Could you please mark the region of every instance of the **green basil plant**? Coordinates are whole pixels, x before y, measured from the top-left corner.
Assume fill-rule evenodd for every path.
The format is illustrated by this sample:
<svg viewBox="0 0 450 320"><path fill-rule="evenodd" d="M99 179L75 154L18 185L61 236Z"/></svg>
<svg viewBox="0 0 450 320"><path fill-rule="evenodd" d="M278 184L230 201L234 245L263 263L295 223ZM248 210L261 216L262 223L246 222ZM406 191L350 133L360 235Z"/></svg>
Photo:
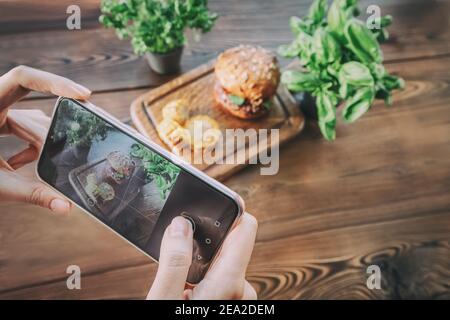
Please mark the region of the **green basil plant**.
<svg viewBox="0 0 450 320"><path fill-rule="evenodd" d="M344 102L342 116L346 122L352 122L356 120L369 110L375 99L383 99L387 105L391 105L391 90L404 88L404 82L401 78L388 74L382 63L383 58L379 43L388 39L389 35L386 29L392 22L392 16L379 17L380 28L371 30L361 21L356 18L359 14L357 0L334 0L328 8L328 0L314 0L305 18L291 17L290 26L295 37L291 44L280 46L278 51L283 57L298 58L305 71L288 70L283 73L282 81L292 92L309 92L315 99L316 103L319 127L324 137L328 140L335 140L336 112L337 106Z"/></svg>
<svg viewBox="0 0 450 320"><path fill-rule="evenodd" d="M102 15L100 17L100 22L106 26L114 28L119 38L131 38L132 45L136 54L143 54L147 52L162 54L170 52L183 46L186 40L184 32L186 28L205 33L211 30L217 17L217 14L210 12L207 6L207 0L103 0L101 6Z"/></svg>

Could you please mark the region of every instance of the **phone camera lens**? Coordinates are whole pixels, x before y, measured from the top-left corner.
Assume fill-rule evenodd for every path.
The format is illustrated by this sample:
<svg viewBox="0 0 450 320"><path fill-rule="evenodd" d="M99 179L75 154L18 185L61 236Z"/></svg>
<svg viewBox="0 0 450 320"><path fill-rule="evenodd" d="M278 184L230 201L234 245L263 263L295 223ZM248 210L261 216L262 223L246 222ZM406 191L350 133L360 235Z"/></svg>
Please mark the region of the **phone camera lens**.
<svg viewBox="0 0 450 320"><path fill-rule="evenodd" d="M214 227L220 227L221 223L219 221L215 221L214 225L216 226Z"/></svg>
<svg viewBox="0 0 450 320"><path fill-rule="evenodd" d="M210 243L211 245L211 239L207 238L205 239L205 243L209 245Z"/></svg>

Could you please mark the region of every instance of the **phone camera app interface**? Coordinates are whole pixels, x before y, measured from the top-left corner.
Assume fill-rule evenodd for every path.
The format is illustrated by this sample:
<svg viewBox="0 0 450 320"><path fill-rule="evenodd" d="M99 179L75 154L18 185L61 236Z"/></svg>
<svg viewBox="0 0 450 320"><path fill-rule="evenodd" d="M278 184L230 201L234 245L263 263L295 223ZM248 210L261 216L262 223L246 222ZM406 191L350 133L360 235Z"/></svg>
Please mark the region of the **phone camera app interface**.
<svg viewBox="0 0 450 320"><path fill-rule="evenodd" d="M194 283L200 281L226 233L236 218L237 210L234 202L205 183L142 144L126 133L122 131L70 99L62 99L56 112L39 164L39 174L46 181L145 252L158 259L161 241L165 230L175 216L181 215L190 221L194 229L194 245L192 265L189 274L188 281Z"/></svg>

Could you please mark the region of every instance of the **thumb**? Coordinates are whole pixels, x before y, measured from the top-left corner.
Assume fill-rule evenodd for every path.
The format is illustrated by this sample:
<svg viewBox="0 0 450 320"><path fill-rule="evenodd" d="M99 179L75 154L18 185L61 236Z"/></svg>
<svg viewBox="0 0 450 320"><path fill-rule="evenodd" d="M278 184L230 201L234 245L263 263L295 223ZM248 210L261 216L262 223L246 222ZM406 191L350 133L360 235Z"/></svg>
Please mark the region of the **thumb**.
<svg viewBox="0 0 450 320"><path fill-rule="evenodd" d="M60 195L43 184L23 176L14 171L10 171L0 170L0 198L7 200L24 202L50 209L57 214L68 214L71 208L70 202L65 199Z"/></svg>
<svg viewBox="0 0 450 320"><path fill-rule="evenodd" d="M54 212L58 214L69 214L71 207L71 203L60 196L60 195L44 185L40 183L36 183L25 190L25 201L35 205L50 209Z"/></svg>
<svg viewBox="0 0 450 320"><path fill-rule="evenodd" d="M193 230L189 221L179 215L173 219L172 222L166 230L163 237L161 246L158 271L153 284L146 299L182 299L188 272L192 261L193 239Z"/></svg>

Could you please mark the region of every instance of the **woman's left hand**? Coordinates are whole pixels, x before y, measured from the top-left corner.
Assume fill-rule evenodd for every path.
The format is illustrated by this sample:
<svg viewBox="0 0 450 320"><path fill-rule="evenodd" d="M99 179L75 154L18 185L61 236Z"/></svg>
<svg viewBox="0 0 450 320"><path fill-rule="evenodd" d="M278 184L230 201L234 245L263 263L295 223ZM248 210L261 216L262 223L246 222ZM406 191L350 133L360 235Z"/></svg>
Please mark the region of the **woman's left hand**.
<svg viewBox="0 0 450 320"><path fill-rule="evenodd" d="M0 77L0 135L14 135L28 143L28 147L5 161L0 154L0 201L19 201L33 204L48 208L56 213L67 214L71 208L71 203L41 183L35 178L24 177L15 170L36 160L45 138L51 120L40 110L10 110L9 107L31 91L35 91L84 100L90 97L91 92L84 87L68 79L46 72L23 66L19 66Z"/></svg>

